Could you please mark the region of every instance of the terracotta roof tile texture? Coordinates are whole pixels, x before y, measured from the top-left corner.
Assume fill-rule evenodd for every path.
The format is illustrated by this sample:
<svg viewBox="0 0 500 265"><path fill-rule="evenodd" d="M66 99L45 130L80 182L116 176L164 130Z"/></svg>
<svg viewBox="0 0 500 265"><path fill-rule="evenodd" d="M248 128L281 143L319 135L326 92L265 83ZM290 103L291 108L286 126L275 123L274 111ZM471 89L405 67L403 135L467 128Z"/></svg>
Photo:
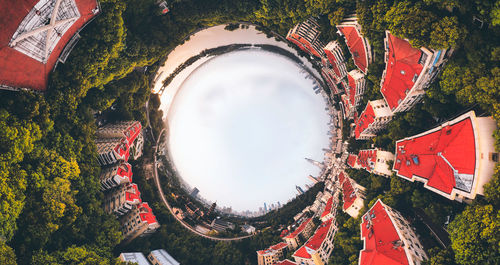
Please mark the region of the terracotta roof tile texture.
<svg viewBox="0 0 500 265"><path fill-rule="evenodd" d="M339 25L337 27L344 36L346 41L347 46L348 46L353 58L355 65L364 72L366 73L368 69L367 70L368 62L368 58L362 37L357 30L355 26L347 25Z"/></svg>
<svg viewBox="0 0 500 265"><path fill-rule="evenodd" d="M418 63L423 52L419 49L413 48L408 41L395 37L389 33L387 34L388 44L388 59L386 65L386 74L381 87L381 92L384 96L391 110L394 110L405 97L407 93L414 85L416 80L415 76L419 76L424 66Z"/></svg>
<svg viewBox="0 0 500 265"><path fill-rule="evenodd" d="M361 225L361 237L364 238L364 249L361 251L359 265L376 265L380 264L389 265L408 265L408 260L405 252L402 247L395 247L394 242L401 240L384 206L378 200L375 205L363 216L363 222ZM367 214L374 216L371 220L371 224L367 227Z"/></svg>
<svg viewBox="0 0 500 265"><path fill-rule="evenodd" d="M418 137L396 143L396 161L394 167L398 174L410 179L415 175L428 180L427 185L446 193L450 194L456 184L453 170L448 163L448 161L459 174L474 174L476 165L475 162L476 158L475 139L471 119L469 117L461 121L450 126L446 126L440 130Z"/></svg>
<svg viewBox="0 0 500 265"><path fill-rule="evenodd" d="M356 124L355 131L355 136L356 140L361 134L370 124L374 122L375 118L375 113L373 108L371 104L369 103L368 103L365 109L358 118L355 123Z"/></svg>
<svg viewBox="0 0 500 265"><path fill-rule="evenodd" d="M0 0L0 9L3 13L0 17L0 23L1 27L0 34L0 84L16 88L27 88L42 91L46 90L49 76L60 54L68 42L79 29L87 23L95 15L92 11L97 5L96 0L75 0L80 13L80 17L65 33L61 38L53 50L46 64L40 62L8 46L10 41L16 31L20 23L35 5L39 1L35 0Z"/></svg>
<svg viewBox="0 0 500 265"><path fill-rule="evenodd" d="M296 256L304 258L311 258L311 256L308 251L308 249L316 251L318 250L325 239L332 224L332 219L322 223L317 229L312 237L300 248L294 253L294 256Z"/></svg>

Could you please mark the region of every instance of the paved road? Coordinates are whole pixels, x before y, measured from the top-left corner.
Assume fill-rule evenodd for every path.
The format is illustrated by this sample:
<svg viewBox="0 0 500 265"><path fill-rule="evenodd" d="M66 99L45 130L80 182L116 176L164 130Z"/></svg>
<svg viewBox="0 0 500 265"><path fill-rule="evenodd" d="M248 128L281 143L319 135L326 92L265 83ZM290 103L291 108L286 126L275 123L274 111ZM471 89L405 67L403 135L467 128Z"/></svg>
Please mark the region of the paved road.
<svg viewBox="0 0 500 265"><path fill-rule="evenodd" d="M187 229L196 234L205 238L210 239L216 241L236 241L251 237L253 236L253 234L239 237L231 238L221 238L209 236L199 232L186 223L182 220L177 218L172 208L169 204L165 197L162 189L160 183L158 173L157 157L156 155L158 150L159 142L162 136L166 129L163 129L160 133L156 142L154 156L154 178L158 193L163 203L167 207L174 218Z"/></svg>

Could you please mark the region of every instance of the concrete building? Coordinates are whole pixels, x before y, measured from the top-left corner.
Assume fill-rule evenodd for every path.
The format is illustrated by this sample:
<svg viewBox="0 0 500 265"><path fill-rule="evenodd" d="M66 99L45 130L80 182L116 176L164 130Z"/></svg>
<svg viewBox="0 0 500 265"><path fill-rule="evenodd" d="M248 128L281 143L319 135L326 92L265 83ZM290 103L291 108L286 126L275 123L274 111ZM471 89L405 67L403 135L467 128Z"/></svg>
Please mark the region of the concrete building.
<svg viewBox="0 0 500 265"><path fill-rule="evenodd" d="M288 246L285 242L280 242L279 244L273 245L266 249L257 251L258 265L273 265L280 260L286 257L286 256L288 252Z"/></svg>
<svg viewBox="0 0 500 265"><path fill-rule="evenodd" d="M360 104L362 97L366 89L366 84L365 75L358 70L353 70L348 73L347 78L348 76L348 84L349 88L346 91L346 93L352 106L355 108Z"/></svg>
<svg viewBox="0 0 500 265"><path fill-rule="evenodd" d="M298 191L299 195L304 194L304 193L303 189L299 186L296 185L296 190Z"/></svg>
<svg viewBox="0 0 500 265"><path fill-rule="evenodd" d="M122 185L133 182L132 181L133 172L132 174L132 168L130 164L125 162L121 162L123 163L118 163L108 167L102 168L100 176L101 190L106 190Z"/></svg>
<svg viewBox="0 0 500 265"><path fill-rule="evenodd" d="M199 189L195 187L195 189L194 187L190 194L190 196L195 197L199 194Z"/></svg>
<svg viewBox="0 0 500 265"><path fill-rule="evenodd" d="M358 169L362 167L361 166L358 161L358 156L353 154L349 154L347 160L347 164L352 168Z"/></svg>
<svg viewBox="0 0 500 265"><path fill-rule="evenodd" d="M394 154L390 152L384 151L377 149L368 149L366 150L360 150L357 156L356 164L360 167L371 173L379 175L388 177L392 175L392 171L389 165L389 161L394 161Z"/></svg>
<svg viewBox="0 0 500 265"><path fill-rule="evenodd" d="M58 62L64 62L80 37L79 31L99 13L100 9L97 0L18 0L14 1L0 1L0 10L4 11L0 17L0 24L2 28L0 32L0 89L45 91L47 88L49 75L55 68Z"/></svg>
<svg viewBox="0 0 500 265"><path fill-rule="evenodd" d="M153 250L148 256L149 261L154 265L180 265L180 263L175 260L168 252L163 249L159 249L157 250Z"/></svg>
<svg viewBox="0 0 500 265"><path fill-rule="evenodd" d="M446 62L446 50L433 51L423 47L419 49L413 48L407 40L399 39L386 31L385 46L386 50L385 55L386 69L384 70L380 85L383 96L392 112L400 112L407 111L420 101L425 94L424 89L430 85Z"/></svg>
<svg viewBox="0 0 500 265"><path fill-rule="evenodd" d="M134 208L134 206L142 202L140 197L140 193L136 184L132 183L133 184L123 185L118 188L113 190L114 191L109 192L105 195L104 208L107 213L114 213L118 215L123 215L127 213Z"/></svg>
<svg viewBox="0 0 500 265"><path fill-rule="evenodd" d="M331 196L329 200L327 202L325 208L320 217L320 220L323 222L333 219L335 220L338 203L337 199L334 198L334 196ZM337 196L339 195L337 194L336 194Z"/></svg>
<svg viewBox="0 0 500 265"><path fill-rule="evenodd" d="M283 237L283 239L287 244L288 245L290 250L296 249L301 243L305 242L305 238L306 239L312 234L314 226L314 223L312 222L312 218L306 218L308 219L303 219L303 220L298 227L294 231Z"/></svg>
<svg viewBox="0 0 500 265"><path fill-rule="evenodd" d="M393 169L399 176L412 182L416 180L424 183L424 187L451 200L464 201L469 201L475 198L477 194L483 194L483 187L492 177L496 163L498 163L498 154L494 148L494 139L491 134L497 129L496 122L490 117L476 117L473 110L437 127L417 135L398 140L396 144L396 154Z"/></svg>
<svg viewBox="0 0 500 265"><path fill-rule="evenodd" d="M115 123L111 124L107 124L100 128L96 132L96 138L101 139L118 138L125 137L127 143L128 143L130 151L129 152L133 159L136 159L142 155L144 140L141 123L137 121L122 121Z"/></svg>
<svg viewBox="0 0 500 265"><path fill-rule="evenodd" d="M311 55L321 58L324 54L323 48L324 44L319 40L320 33L319 29L320 27L316 20L311 17L305 21L298 24L294 27L290 29L287 35L287 40L295 44L302 50Z"/></svg>
<svg viewBox="0 0 500 265"><path fill-rule="evenodd" d="M131 252L127 253L121 253L119 257L120 260L124 262L128 262L135 263L138 265L150 265L150 264L144 254L140 252Z"/></svg>
<svg viewBox="0 0 500 265"><path fill-rule="evenodd" d="M369 101L363 112L361 114L355 121L355 138L358 140L365 140L376 136L377 133L386 127L388 123L392 120L393 114L386 102L382 99L373 101Z"/></svg>
<svg viewBox="0 0 500 265"><path fill-rule="evenodd" d="M309 180L310 180L315 184L319 182L317 178L311 175L308 175Z"/></svg>
<svg viewBox="0 0 500 265"><path fill-rule="evenodd" d="M398 264L419 265L423 261L428 259L420 241L414 230L400 213L386 205L379 199L372 207L372 208L363 215L361 225L361 237L364 247L360 252L359 261L359 265Z"/></svg>
<svg viewBox="0 0 500 265"><path fill-rule="evenodd" d="M295 260L297 264L312 265L326 265L331 254L333 249L333 242L334 236L337 230L334 219L329 220L319 225L314 234L311 238L292 255Z"/></svg>
<svg viewBox="0 0 500 265"><path fill-rule="evenodd" d="M323 65L332 70L337 83L347 75L347 70L345 62L345 58L343 54L342 49L337 41L330 41L323 49L327 59L323 64Z"/></svg>
<svg viewBox="0 0 500 265"><path fill-rule="evenodd" d="M246 224L244 224L241 228L243 232L247 233L248 234L254 234L256 232L256 228L250 225Z"/></svg>
<svg viewBox="0 0 500 265"><path fill-rule="evenodd" d="M219 232L223 232L228 230L232 230L236 227L230 222L224 221L220 219L214 219L211 224L211 227L215 230Z"/></svg>
<svg viewBox="0 0 500 265"><path fill-rule="evenodd" d="M347 176L346 172L341 172L338 177L339 186L342 191L343 197L343 211L350 215L351 217L355 218L359 215L359 211L363 208L364 204L364 192L365 188L361 186Z"/></svg>
<svg viewBox="0 0 500 265"><path fill-rule="evenodd" d="M372 53L371 48L367 39L362 36L361 31L361 27L357 21L357 17L353 16L344 20L341 24L336 26L338 30L338 34L344 37L355 64L358 68L361 71L365 74L367 73L369 64L372 62Z"/></svg>
<svg viewBox="0 0 500 265"><path fill-rule="evenodd" d="M125 243L129 242L135 238L145 236L150 234L156 231L160 226L156 219L156 218L148 204L149 203L141 203L135 207L126 215L120 219L121 228Z"/></svg>
<svg viewBox="0 0 500 265"><path fill-rule="evenodd" d="M128 161L129 157L129 146L125 138L111 138L109 139L97 139L96 143L98 155L98 161L101 166L106 166L115 164L122 161Z"/></svg>

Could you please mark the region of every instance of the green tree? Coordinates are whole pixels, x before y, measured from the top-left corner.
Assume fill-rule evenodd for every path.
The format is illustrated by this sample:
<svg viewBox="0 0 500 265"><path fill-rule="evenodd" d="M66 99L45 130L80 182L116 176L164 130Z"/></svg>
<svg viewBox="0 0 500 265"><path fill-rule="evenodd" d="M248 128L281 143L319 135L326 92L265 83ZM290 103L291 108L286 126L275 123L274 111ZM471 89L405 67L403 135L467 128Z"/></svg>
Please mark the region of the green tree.
<svg viewBox="0 0 500 265"><path fill-rule="evenodd" d="M464 40L467 34L467 32L465 28L459 24L457 17L451 17L447 16L432 24L432 30L430 34L430 40L429 47L435 49L442 49L455 48L461 44Z"/></svg>

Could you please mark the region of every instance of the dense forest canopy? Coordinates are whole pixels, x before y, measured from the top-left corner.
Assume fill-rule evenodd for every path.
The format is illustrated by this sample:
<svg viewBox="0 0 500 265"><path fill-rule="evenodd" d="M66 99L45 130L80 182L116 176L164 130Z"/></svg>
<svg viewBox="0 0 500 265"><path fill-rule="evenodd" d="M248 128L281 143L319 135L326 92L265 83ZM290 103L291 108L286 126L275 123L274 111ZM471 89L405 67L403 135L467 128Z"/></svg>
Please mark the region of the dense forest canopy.
<svg viewBox="0 0 500 265"><path fill-rule="evenodd" d="M500 45L500 1L468 0L384 0L364 1L342 0L175 0L169 2L171 12L162 16L153 0L101 0L102 13L80 33L82 37L65 64L60 64L51 76L48 92L42 95L33 93L0 91L0 264L115 264L113 251L121 239L118 222L112 215L105 214L101 206L104 197L99 188L94 132L96 128L93 114L115 105L118 111L113 119L136 119L145 122L143 106L150 97L150 78L172 49L183 42L194 30L223 23L243 21L251 22L283 35L294 25L311 16L319 18L324 40L337 39L335 26L347 16L356 13L365 35L373 47L375 61L369 68L367 93L363 101L381 97L379 90L380 77L384 67L384 31L389 30L397 36L408 39L412 45L433 48L453 48L454 54L439 79L428 90L423 103L415 109L397 116L386 131L372 141L350 143L351 150L372 144L391 151L395 140L427 129L437 119L446 119L466 109L475 108L500 120ZM499 264L500 173L497 167L494 178L486 188L485 195L468 206L456 206L451 202L437 202L430 205L428 214L440 221L442 209L461 208L448 228L452 242L451 248L430 250L430 264ZM184 264L243 264L248 261L255 262L255 250L277 241L278 228L268 230L255 238L233 244L212 242L197 237L182 229L159 203L154 203L153 208L164 225L151 241L143 240L143 247L161 247L175 251L176 257ZM361 181L372 178L367 185L372 204L376 198L383 197L385 203L398 209L406 203L412 207L424 207L418 197L432 202L433 194L397 179L378 180L373 176L359 176L352 172ZM338 219L343 227L336 239L335 258L330 259L330 264L356 264L360 246L358 220L344 217ZM161 112L154 112L152 120L156 128L161 126ZM159 108L158 97L149 103ZM496 131L497 147L500 147L500 134Z"/></svg>

